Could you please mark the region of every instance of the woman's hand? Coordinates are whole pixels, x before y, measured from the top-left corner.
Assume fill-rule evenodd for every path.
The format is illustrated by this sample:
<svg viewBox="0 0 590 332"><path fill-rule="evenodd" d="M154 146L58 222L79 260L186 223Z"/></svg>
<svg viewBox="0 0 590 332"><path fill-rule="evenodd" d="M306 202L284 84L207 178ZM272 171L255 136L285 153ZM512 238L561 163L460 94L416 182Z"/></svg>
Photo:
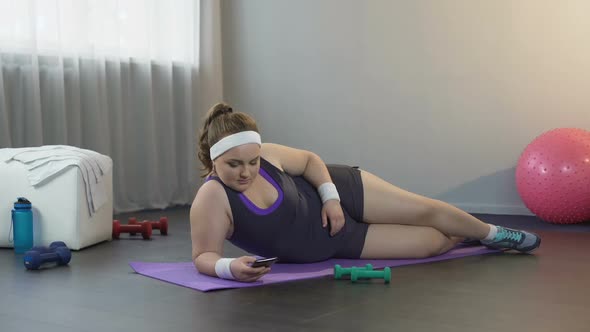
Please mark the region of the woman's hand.
<svg viewBox="0 0 590 332"><path fill-rule="evenodd" d="M321 214L322 216L322 225L324 228L327 227L329 221L330 227L330 235L333 236L339 232L342 228L344 226L345 220L343 211L339 201L337 200L329 200L324 203Z"/></svg>
<svg viewBox="0 0 590 332"><path fill-rule="evenodd" d="M256 257L250 256L243 256L236 259L231 262L230 267L232 274L237 281L248 282L253 282L257 280L266 274L270 271L270 267L263 266L254 268L250 266L255 260L256 262Z"/></svg>

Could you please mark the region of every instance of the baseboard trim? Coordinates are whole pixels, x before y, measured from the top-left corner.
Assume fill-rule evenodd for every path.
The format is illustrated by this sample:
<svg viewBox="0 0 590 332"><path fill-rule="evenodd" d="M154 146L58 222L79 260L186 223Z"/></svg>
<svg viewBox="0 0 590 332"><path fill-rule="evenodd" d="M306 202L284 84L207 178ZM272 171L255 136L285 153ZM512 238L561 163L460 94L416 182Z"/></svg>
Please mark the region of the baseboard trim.
<svg viewBox="0 0 590 332"><path fill-rule="evenodd" d="M465 203L450 203L458 208L463 210L469 213L488 214L505 215L521 215L532 216L534 215L529 209L524 206L512 205L503 205L487 204Z"/></svg>

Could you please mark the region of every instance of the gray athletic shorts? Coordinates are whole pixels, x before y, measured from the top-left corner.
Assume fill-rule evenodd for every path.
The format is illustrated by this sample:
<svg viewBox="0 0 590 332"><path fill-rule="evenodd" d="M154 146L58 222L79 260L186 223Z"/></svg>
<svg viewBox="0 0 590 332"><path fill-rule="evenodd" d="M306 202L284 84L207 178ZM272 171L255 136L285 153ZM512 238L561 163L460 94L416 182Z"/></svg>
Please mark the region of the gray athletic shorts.
<svg viewBox="0 0 590 332"><path fill-rule="evenodd" d="M364 202L364 198L363 185L360 170L356 167L329 164L328 169L332 180L336 186L340 196L342 209L345 215L345 226L335 237L342 236L340 243L340 247L334 258L359 258L363 249L369 224L363 222Z"/></svg>

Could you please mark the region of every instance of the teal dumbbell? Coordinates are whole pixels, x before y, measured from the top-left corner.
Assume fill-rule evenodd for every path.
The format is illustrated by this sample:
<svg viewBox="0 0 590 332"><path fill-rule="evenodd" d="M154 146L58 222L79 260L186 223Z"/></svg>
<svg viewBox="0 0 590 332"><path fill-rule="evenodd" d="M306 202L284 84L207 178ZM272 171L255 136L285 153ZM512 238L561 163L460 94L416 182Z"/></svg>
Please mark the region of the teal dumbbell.
<svg viewBox="0 0 590 332"><path fill-rule="evenodd" d="M385 283L389 283L391 280L391 269L388 267L386 267L382 270L369 270L371 271L363 270L351 270L351 280L353 283L360 279L366 278L371 279L384 279Z"/></svg>
<svg viewBox="0 0 590 332"><path fill-rule="evenodd" d="M351 272L355 270L364 270L369 271L373 270L373 266L370 264L366 264L365 267L358 267L354 266L349 268L344 268L337 264L334 267L334 278L336 279L340 279L344 276L351 275Z"/></svg>

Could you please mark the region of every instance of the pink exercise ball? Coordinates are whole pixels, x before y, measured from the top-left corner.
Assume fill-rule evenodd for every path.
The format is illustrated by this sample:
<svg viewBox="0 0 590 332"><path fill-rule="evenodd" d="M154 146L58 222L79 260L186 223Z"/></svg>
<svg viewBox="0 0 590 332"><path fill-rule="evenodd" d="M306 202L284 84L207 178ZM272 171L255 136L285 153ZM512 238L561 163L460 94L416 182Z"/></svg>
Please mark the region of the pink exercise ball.
<svg viewBox="0 0 590 332"><path fill-rule="evenodd" d="M516 169L516 183L519 194L527 208L541 219L547 222L561 224L570 224L579 223L590 220L590 131L576 128L558 128L546 132L535 138L525 149L519 159Z"/></svg>

